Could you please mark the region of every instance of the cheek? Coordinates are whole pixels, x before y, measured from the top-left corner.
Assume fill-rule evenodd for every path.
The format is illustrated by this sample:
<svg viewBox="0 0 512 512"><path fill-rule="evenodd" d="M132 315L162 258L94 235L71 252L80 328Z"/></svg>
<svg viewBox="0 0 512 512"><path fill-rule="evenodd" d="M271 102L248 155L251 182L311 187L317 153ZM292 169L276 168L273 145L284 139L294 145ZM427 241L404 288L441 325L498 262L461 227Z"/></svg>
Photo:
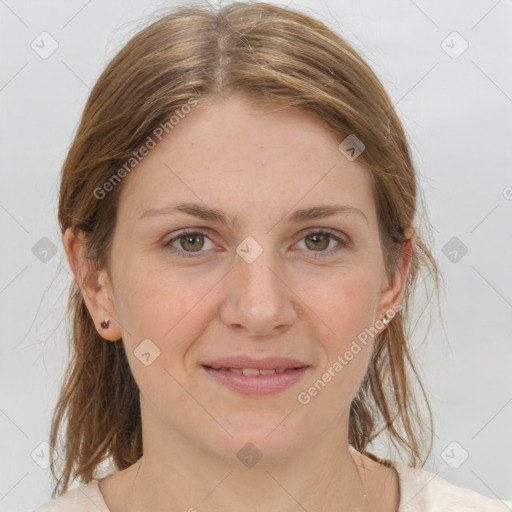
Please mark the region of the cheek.
<svg viewBox="0 0 512 512"><path fill-rule="evenodd" d="M143 335L148 337L150 333L157 338L161 338L180 321L193 306L200 294L203 287L200 280L187 278L186 272L173 268L167 263L163 263L151 257L125 258L117 267L117 275L118 289L116 295L122 299L116 304L116 309L129 335Z"/></svg>
<svg viewBox="0 0 512 512"><path fill-rule="evenodd" d="M370 278L368 273L362 270L358 271L354 268L349 272L342 272L335 279L331 278L329 285L320 292L320 288L315 287L315 291L307 299L316 306L311 308L317 313L321 320L317 325L325 325L329 328L310 334L323 349L322 357L313 377L303 390L303 394L298 399L301 404L309 403L305 411L314 416L324 414L326 409L330 410L333 418L344 417L365 376L373 349L372 325L377 292L374 280Z"/></svg>
<svg viewBox="0 0 512 512"><path fill-rule="evenodd" d="M141 351L139 347L142 342L149 339L151 343L145 342L149 349L159 356L151 366L162 371L168 371L182 373L184 360L187 352L194 340L198 339L211 321L211 317L214 312L211 303L214 288L220 277L206 274L202 278L192 274L184 269L169 268L169 264L153 264L142 259L138 261L126 262L123 269L127 278L120 280L119 296L123 298L119 305L119 318L124 328L123 337L126 349L131 353L135 373L139 370L140 362L133 357Z"/></svg>
<svg viewBox="0 0 512 512"><path fill-rule="evenodd" d="M310 280L311 286L306 287L302 284L302 289L298 295L305 298L305 304L315 313L321 324L326 326L330 337L334 337L338 343L342 340L346 341L355 336L363 329L370 326L373 321L374 312L379 293L378 280L373 274L370 268L358 265L352 265L341 268L337 271L333 271L321 278L317 276Z"/></svg>
<svg viewBox="0 0 512 512"><path fill-rule="evenodd" d="M123 298L120 315L127 332L123 334L124 344L132 374L143 396L158 410L160 404L172 404L173 407L190 406L190 398L180 385L187 380L187 352L211 321L207 309L209 303L207 294L214 284L207 280L191 280L178 272L165 272L153 267L142 273L139 266L139 271L135 279L124 281L122 294Z"/></svg>
<svg viewBox="0 0 512 512"><path fill-rule="evenodd" d="M347 406L356 392L366 372L373 347L372 331L375 307L378 297L379 288L376 284L378 281L368 267L353 265L330 275L329 279L323 286L313 285L306 301L319 319L313 325L320 326L318 331L309 334L323 346L324 352L316 377L321 379L319 386L326 384L329 389L324 395L332 399L342 407ZM341 395L346 399L340 400Z"/></svg>

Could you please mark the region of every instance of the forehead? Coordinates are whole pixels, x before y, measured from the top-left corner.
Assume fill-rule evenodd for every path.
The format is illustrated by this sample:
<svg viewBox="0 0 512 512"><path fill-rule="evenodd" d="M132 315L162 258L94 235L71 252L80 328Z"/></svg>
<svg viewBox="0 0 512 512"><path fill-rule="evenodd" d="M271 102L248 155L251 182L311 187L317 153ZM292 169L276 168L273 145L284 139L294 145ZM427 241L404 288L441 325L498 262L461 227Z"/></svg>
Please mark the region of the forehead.
<svg viewBox="0 0 512 512"><path fill-rule="evenodd" d="M370 174L367 168L356 160L350 161L337 149L341 141L312 113L297 109L265 106L261 108L247 102L243 96L236 95L218 102L199 105L188 114L151 150L125 179L119 205L119 213L133 221L150 208L160 207L178 201L192 201L230 212L238 212L240 216L257 214L264 218L283 214L295 207L302 208L320 203L344 203L364 210L369 218L374 216Z"/></svg>

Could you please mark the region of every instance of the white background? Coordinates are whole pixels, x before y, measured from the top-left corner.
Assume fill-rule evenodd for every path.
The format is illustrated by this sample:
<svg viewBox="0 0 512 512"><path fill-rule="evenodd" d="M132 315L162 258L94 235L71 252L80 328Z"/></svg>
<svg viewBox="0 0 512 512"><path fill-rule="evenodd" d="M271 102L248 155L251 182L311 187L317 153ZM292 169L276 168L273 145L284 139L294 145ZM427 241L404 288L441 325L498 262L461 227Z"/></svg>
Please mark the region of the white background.
<svg viewBox="0 0 512 512"><path fill-rule="evenodd" d="M492 497L512 499L512 389L511 374L512 336L512 142L512 1L467 1L296 1L289 5L321 19L355 46L382 80L405 126L423 187L427 212L432 224L432 245L447 284L441 298L444 327L434 309L429 333L417 330L414 337L423 375L435 416L435 443L433 453L425 468L452 482ZM28 511L50 500L50 474L31 458L34 451L44 460L44 442L48 439L50 420L67 356L64 315L70 276L57 223L58 176L90 90L111 57L140 26L141 18L174 3L150 1L30 1L0 0L1 73L0 78L0 136L1 160L0 223L2 231L0 277L1 350L0 453L0 511ZM31 47L31 43L45 30L59 43L56 51L44 60ZM31 250L45 236L55 244L57 253L44 263ZM467 247L467 253L453 263L442 249L455 236ZM470 46L454 59L442 48L450 45L452 54L463 47L452 31L457 31ZM470 455L457 469L450 468L465 455Z"/></svg>

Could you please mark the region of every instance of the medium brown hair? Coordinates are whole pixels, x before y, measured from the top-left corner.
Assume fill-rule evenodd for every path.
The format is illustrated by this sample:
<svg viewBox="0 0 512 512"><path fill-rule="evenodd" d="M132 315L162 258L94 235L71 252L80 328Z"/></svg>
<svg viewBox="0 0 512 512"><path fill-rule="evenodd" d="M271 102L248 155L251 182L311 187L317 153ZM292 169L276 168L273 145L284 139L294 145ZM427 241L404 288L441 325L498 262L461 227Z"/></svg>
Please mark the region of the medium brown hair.
<svg viewBox="0 0 512 512"><path fill-rule="evenodd" d="M319 21L297 11L265 3L236 3L216 10L208 6L197 5L172 9L135 35L108 64L92 90L62 170L58 218L62 234L70 227L86 236L86 256L94 269L110 268L110 252L119 195L126 177L100 200L95 193L121 168L157 129L194 97L197 101L223 98L234 92L242 92L256 105L266 103L303 109L315 114L341 141L352 133L366 145L358 160L369 169L387 275L393 277L405 240L404 231L414 226L418 192L417 179L403 127L379 79L352 46ZM71 284L68 313L71 325L71 356L52 421L50 437L50 465L56 484L52 496L65 492L71 480L90 482L98 465L111 457L120 471L137 462L143 454L139 391L127 361L122 339L107 343L97 332L76 279ZM410 353L406 320L411 310L410 300L422 270L433 276L438 296L440 271L425 241L415 232L412 242L411 261L402 310L375 340L373 356L359 392L351 404L349 442L362 453L381 432L387 433L393 445L406 450L413 466L422 460L425 440L432 444L432 415ZM413 389L416 381L427 406L427 426L423 422ZM65 422L66 431L61 449L56 442Z"/></svg>

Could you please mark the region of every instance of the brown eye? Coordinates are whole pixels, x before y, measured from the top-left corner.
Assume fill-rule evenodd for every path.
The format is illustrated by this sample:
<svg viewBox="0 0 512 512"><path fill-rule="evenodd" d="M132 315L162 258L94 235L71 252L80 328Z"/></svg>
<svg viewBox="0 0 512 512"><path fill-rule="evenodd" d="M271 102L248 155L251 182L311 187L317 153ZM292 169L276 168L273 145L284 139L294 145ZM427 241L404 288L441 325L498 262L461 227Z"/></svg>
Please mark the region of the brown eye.
<svg viewBox="0 0 512 512"><path fill-rule="evenodd" d="M181 248L186 251L190 251L195 252L201 249L204 244L204 235L198 233L194 233L196 234L191 234L183 235L179 237Z"/></svg>
<svg viewBox="0 0 512 512"><path fill-rule="evenodd" d="M329 246L330 239L332 238L330 234L315 233L305 236L306 244L307 248L323 250Z"/></svg>
<svg viewBox="0 0 512 512"><path fill-rule="evenodd" d="M306 251L314 257L326 257L331 256L349 245L349 242L345 240L340 236L335 235L332 231L318 230L320 231L313 231L307 234L301 241L304 240L305 242ZM338 244L328 249L332 241L334 241Z"/></svg>
<svg viewBox="0 0 512 512"><path fill-rule="evenodd" d="M206 251L202 249L209 249L213 247L213 245L208 236L203 233L194 231L182 231L181 233L174 237L164 244L164 247L168 250L181 256L188 257L192 257L199 256ZM208 247L206 242L210 242L210 246Z"/></svg>

